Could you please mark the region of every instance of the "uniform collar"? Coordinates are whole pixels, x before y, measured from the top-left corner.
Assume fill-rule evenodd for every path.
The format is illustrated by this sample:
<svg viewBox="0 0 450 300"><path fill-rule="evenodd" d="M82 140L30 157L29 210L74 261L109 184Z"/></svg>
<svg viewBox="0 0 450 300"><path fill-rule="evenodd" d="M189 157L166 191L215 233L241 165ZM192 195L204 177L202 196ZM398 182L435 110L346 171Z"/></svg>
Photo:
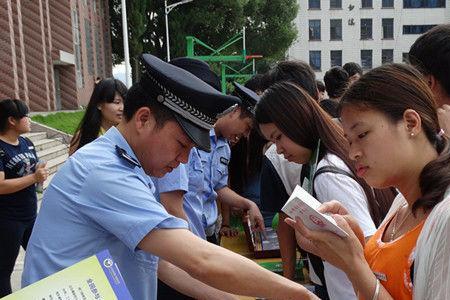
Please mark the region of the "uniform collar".
<svg viewBox="0 0 450 300"><path fill-rule="evenodd" d="M216 147L221 146L228 144L226 139L223 137L217 137L216 133L215 132L214 128L212 128L209 133L210 133L210 139L212 147L214 144Z"/></svg>
<svg viewBox="0 0 450 300"><path fill-rule="evenodd" d="M130 157L140 163L137 157L132 149L119 130L114 126L112 126L103 136L111 141L114 145L119 147L123 149Z"/></svg>

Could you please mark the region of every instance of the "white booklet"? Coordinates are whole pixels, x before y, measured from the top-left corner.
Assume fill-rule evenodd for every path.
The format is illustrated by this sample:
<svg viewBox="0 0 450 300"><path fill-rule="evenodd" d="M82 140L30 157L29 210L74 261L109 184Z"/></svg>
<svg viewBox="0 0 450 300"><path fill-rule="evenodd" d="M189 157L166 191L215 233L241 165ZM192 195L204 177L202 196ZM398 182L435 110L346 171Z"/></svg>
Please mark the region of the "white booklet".
<svg viewBox="0 0 450 300"><path fill-rule="evenodd" d="M294 219L298 216L302 221L306 227L312 230L325 230L330 231L342 237L346 237L349 235L337 225L335 221L331 216L321 213L317 209L322 204L301 187L297 185L285 205L283 206L282 211L290 217Z"/></svg>

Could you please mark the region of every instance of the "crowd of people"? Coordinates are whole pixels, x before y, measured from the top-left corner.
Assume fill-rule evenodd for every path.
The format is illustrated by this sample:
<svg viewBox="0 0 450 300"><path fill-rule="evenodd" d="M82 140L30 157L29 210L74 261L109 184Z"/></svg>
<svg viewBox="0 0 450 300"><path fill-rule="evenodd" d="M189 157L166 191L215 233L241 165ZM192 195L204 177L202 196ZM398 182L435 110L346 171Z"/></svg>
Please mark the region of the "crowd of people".
<svg viewBox="0 0 450 300"><path fill-rule="evenodd" d="M317 80L310 66L302 61L281 61L264 74L255 76L243 85L234 82L234 93L227 95L220 93L220 80L205 62L189 58L177 58L168 63L148 54L142 55L143 75L129 90L118 79L106 78L96 83L84 116L70 144L70 157L48 186L38 216L36 210L36 184L45 181L48 175L45 162L40 162L32 142L20 135L30 131L27 106L21 100L0 100L0 298L11 293L10 278L20 246L27 250L22 281L24 287L107 248L115 260L134 299L237 299L235 294L273 299L447 299L450 292L450 242L450 143L450 24L436 26L421 36L410 48L408 63L385 64L364 73L358 64L351 62L327 70L322 82ZM230 225L230 211L242 211L255 231L263 231L275 221L283 267L283 277L268 271L253 262L220 246L220 236L236 236L236 231ZM298 184L322 203L320 210L332 216L348 236L343 238L331 232L310 230L300 220L290 218L280 210ZM313 291L293 281L298 248L307 254Z"/></svg>

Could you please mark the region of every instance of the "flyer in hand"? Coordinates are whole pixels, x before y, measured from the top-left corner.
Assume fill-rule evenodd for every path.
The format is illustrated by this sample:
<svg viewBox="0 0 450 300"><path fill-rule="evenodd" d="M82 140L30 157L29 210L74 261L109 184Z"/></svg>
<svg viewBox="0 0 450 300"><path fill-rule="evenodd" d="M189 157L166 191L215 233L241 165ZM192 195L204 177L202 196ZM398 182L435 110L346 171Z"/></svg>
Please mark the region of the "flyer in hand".
<svg viewBox="0 0 450 300"><path fill-rule="evenodd" d="M342 237L348 236L348 234L337 225L335 221L331 216L321 213L317 210L321 203L313 197L301 187L297 185L290 197L281 210L294 220L298 216L302 221L306 227L312 230L325 230L330 231Z"/></svg>
<svg viewBox="0 0 450 300"><path fill-rule="evenodd" d="M90 299L133 300L128 290L117 266L114 262L108 250L104 250L71 266L32 284L8 296L1 299L4 300L26 300L30 299L49 300L85 300Z"/></svg>

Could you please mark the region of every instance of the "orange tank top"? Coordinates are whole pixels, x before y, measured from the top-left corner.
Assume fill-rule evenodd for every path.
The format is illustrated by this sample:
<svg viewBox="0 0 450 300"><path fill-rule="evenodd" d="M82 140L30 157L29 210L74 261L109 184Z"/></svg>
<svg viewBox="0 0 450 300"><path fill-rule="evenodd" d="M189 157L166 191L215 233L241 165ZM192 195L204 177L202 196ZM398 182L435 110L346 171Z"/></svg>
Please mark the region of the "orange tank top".
<svg viewBox="0 0 450 300"><path fill-rule="evenodd" d="M400 300L412 299L412 292L413 286L411 280L411 275L410 271L413 263L413 256L417 240L425 221L425 219L409 231L391 242L383 242L382 239L387 226L395 215L380 228L377 231L369 240L366 244L364 251L365 257L371 269L384 287L389 292L393 299Z"/></svg>

